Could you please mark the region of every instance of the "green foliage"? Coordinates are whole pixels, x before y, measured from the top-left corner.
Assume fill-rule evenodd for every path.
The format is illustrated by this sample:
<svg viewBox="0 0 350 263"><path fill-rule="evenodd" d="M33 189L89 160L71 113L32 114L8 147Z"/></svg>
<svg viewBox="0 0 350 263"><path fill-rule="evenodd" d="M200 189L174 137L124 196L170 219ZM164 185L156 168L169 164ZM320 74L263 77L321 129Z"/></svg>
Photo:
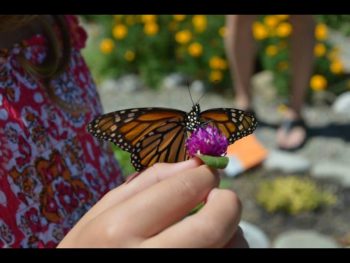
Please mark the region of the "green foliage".
<svg viewBox="0 0 350 263"><path fill-rule="evenodd" d="M135 170L130 161L130 153L127 152L122 150L119 148L113 145L112 146L115 157L119 163L123 173L124 177L126 177L130 175L135 172Z"/></svg>
<svg viewBox="0 0 350 263"><path fill-rule="evenodd" d="M341 32L346 36L350 36L350 15L316 15L317 20L325 24L331 28L337 30Z"/></svg>
<svg viewBox="0 0 350 263"><path fill-rule="evenodd" d="M93 29L90 35L89 44L84 54L96 80L99 81L107 77L117 78L127 73L139 73L147 85L152 88L157 88L163 77L172 72L182 73L193 79L199 79L204 81L208 87L219 88L231 88L232 85L225 54L223 39L225 28L225 17L220 15L83 15L85 23L90 25L88 29ZM272 71L274 76L274 82L280 96L286 98L290 88L291 71L290 58L290 38L293 28L288 15L264 15L259 17L252 27L253 36L258 42L258 55L262 63L263 69ZM338 56L339 50L328 42L328 36L327 25L346 33L349 27L350 16L338 15L316 15L317 26L315 30L316 44L314 52L315 58L315 66L313 75L310 81L310 93L328 89L337 95L347 89L344 85L340 89L338 84L346 79L343 73L343 65ZM339 88L333 89L337 84Z"/></svg>
<svg viewBox="0 0 350 263"><path fill-rule="evenodd" d="M292 214L296 214L307 211L312 211L323 206L334 204L336 201L336 196L330 193L320 190L314 182L308 179L303 179L293 176L286 177L279 177L273 180L265 181L260 184L256 198L257 202L265 208L269 212L274 213L272 212L283 211Z"/></svg>
<svg viewBox="0 0 350 263"><path fill-rule="evenodd" d="M84 17L87 24L97 26L96 34L91 36L90 45L84 53L87 61L93 70L93 74L97 80L107 77L119 77L126 73L139 73L148 86L154 88L159 85L164 76L172 72L182 73L194 79L203 79L208 85L211 80L221 87L230 85L230 79L224 52L221 28L224 24L224 16L168 15L118 15L112 16L92 15ZM210 66L210 61L214 58L217 62Z"/></svg>

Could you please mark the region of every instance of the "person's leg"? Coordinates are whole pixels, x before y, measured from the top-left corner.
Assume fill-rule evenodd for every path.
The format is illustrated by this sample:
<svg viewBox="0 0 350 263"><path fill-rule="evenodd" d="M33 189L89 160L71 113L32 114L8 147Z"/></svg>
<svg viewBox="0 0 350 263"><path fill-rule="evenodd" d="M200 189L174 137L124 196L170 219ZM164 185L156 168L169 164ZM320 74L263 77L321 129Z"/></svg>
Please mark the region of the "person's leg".
<svg viewBox="0 0 350 263"><path fill-rule="evenodd" d="M291 61L292 71L290 103L290 107L285 114L285 119L288 120L293 121L302 119L301 112L304 102L307 88L309 87L309 81L312 73L314 56L313 51L315 41L314 38L314 33L315 23L311 15L293 15L291 18L291 22L293 26L293 31L291 39ZM296 148L302 144L306 136L306 132L305 128L298 126L289 130L285 129L282 125L277 134L277 142L280 147L286 150Z"/></svg>
<svg viewBox="0 0 350 263"><path fill-rule="evenodd" d="M252 33L252 24L257 17L254 15L227 15L226 19L226 23L225 46L227 58L229 62L230 69L236 94L235 98L236 106L237 107L244 110L251 109L251 97L250 84L251 78L254 72L254 65L256 52L256 48Z"/></svg>

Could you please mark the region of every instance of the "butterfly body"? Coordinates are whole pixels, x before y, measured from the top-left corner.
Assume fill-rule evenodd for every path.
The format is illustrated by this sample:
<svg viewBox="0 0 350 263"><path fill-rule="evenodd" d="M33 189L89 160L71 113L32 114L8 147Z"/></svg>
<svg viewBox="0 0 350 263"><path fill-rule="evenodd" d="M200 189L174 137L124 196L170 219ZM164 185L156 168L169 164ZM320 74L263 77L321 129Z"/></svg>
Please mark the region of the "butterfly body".
<svg viewBox="0 0 350 263"><path fill-rule="evenodd" d="M129 109L108 113L95 118L88 126L88 131L93 134L97 138L110 141L122 149L131 153L131 161L136 170L139 171L152 165L158 162L166 162L173 163L189 159L185 145L188 135L197 129L202 125L214 125L225 135L230 144L243 137L250 134L255 130L257 123L255 117L240 110L231 108L221 108L211 109L201 112L199 103L193 105L191 111L185 112L180 110L164 108L139 108Z"/></svg>

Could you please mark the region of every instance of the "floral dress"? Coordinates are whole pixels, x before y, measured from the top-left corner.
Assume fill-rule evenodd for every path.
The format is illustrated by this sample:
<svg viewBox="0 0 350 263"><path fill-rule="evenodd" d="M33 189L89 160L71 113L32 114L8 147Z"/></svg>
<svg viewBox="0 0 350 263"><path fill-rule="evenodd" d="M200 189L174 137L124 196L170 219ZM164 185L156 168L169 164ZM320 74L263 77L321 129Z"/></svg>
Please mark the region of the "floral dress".
<svg viewBox="0 0 350 263"><path fill-rule="evenodd" d="M85 45L86 33L79 25L76 16L66 16L71 36L72 50L69 65L64 73L52 81L57 97L70 104L86 105L88 109L87 113L73 114L52 103L41 84L32 78L17 62L16 55L23 49L26 58L35 63L43 62L47 52L47 40L42 34L35 35L10 49L0 51L0 247L55 247L64 236L83 215L92 206L108 191L122 183L121 172L109 146L97 140L86 131L87 124L97 115L103 113L100 101L88 69L80 53L80 49Z"/></svg>

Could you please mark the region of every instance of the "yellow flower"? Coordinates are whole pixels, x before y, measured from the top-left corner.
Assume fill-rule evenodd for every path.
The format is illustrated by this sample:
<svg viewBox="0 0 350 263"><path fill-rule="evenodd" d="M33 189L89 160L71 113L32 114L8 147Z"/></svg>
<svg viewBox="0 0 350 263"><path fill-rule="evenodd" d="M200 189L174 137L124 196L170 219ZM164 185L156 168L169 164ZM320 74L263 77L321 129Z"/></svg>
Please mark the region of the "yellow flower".
<svg viewBox="0 0 350 263"><path fill-rule="evenodd" d="M315 35L316 39L321 41L326 39L328 35L328 30L326 25L321 23L317 24L317 25L315 29Z"/></svg>
<svg viewBox="0 0 350 263"><path fill-rule="evenodd" d="M195 43L190 44L188 48L188 52L191 56L195 57L199 57L202 53L203 52L203 48L201 44L197 42L193 42Z"/></svg>
<svg viewBox="0 0 350 263"><path fill-rule="evenodd" d="M220 28L218 33L220 33L218 34L222 37L224 37L226 33L226 27L224 26Z"/></svg>
<svg viewBox="0 0 350 263"><path fill-rule="evenodd" d="M254 22L252 27L253 33L254 38L258 40L262 40L266 38L268 36L268 32L266 28L262 23L258 22Z"/></svg>
<svg viewBox="0 0 350 263"><path fill-rule="evenodd" d="M287 111L288 110L288 106L282 103L281 105L280 103L277 109L278 112L283 113Z"/></svg>
<svg viewBox="0 0 350 263"><path fill-rule="evenodd" d="M318 57L319 57L323 56L326 52L326 48L324 44L322 43L317 43L314 48L314 55Z"/></svg>
<svg viewBox="0 0 350 263"><path fill-rule="evenodd" d="M209 66L213 69L218 69L223 70L227 68L227 62L223 59L217 56L213 56L210 60L209 62Z"/></svg>
<svg viewBox="0 0 350 263"><path fill-rule="evenodd" d="M174 20L175 20L179 22L183 21L184 19L185 21L186 15L173 15Z"/></svg>
<svg viewBox="0 0 350 263"><path fill-rule="evenodd" d="M147 23L155 22L156 20L156 15L142 15L141 18L142 22Z"/></svg>
<svg viewBox="0 0 350 263"><path fill-rule="evenodd" d="M280 61L282 62L279 62L277 66L278 68L278 70L283 71L288 69L289 67L289 66L288 62L284 61Z"/></svg>
<svg viewBox="0 0 350 263"><path fill-rule="evenodd" d="M289 17L289 15L276 15L274 16L280 20L287 20Z"/></svg>
<svg viewBox="0 0 350 263"><path fill-rule="evenodd" d="M335 47L329 52L329 53L327 57L331 60L334 60L338 58L339 54L339 48Z"/></svg>
<svg viewBox="0 0 350 263"><path fill-rule="evenodd" d="M113 15L114 19L116 22L120 22L122 20L123 16L124 15Z"/></svg>
<svg viewBox="0 0 350 263"><path fill-rule="evenodd" d="M115 45L112 39L108 38L103 39L100 43L100 50L103 54L107 54L111 53L115 46Z"/></svg>
<svg viewBox="0 0 350 263"><path fill-rule="evenodd" d="M207 25L207 19L205 15L194 15L192 19L192 22L194 27L197 32L202 32L206 29Z"/></svg>
<svg viewBox="0 0 350 263"><path fill-rule="evenodd" d="M157 24L153 22L149 22L144 25L144 33L149 36L152 36L158 33L159 29L159 28L158 24Z"/></svg>
<svg viewBox="0 0 350 263"><path fill-rule="evenodd" d="M212 82L220 82L222 80L223 76L222 72L218 70L215 70L211 71L211 72L209 76L209 80Z"/></svg>
<svg viewBox="0 0 350 263"><path fill-rule="evenodd" d="M278 48L274 45L270 45L268 46L267 46L266 50L266 54L269 56L275 56L278 52Z"/></svg>
<svg viewBox="0 0 350 263"><path fill-rule="evenodd" d="M335 60L331 63L330 68L331 72L335 74L339 74L343 73L344 69L343 63L338 59L336 60Z"/></svg>
<svg viewBox="0 0 350 263"><path fill-rule="evenodd" d="M134 15L126 15L125 21L127 25L134 25L136 21L136 19Z"/></svg>
<svg viewBox="0 0 350 263"><path fill-rule="evenodd" d="M287 37L291 34L292 30L292 27L290 23L284 22L280 24L279 24L276 29L276 33L278 37Z"/></svg>
<svg viewBox="0 0 350 263"><path fill-rule="evenodd" d="M327 81L325 77L321 75L313 75L310 81L310 87L315 91L320 91L326 89L327 85Z"/></svg>
<svg viewBox="0 0 350 263"><path fill-rule="evenodd" d="M114 26L113 31L113 36L117 39L121 39L125 38L126 34L127 36L128 31L127 27L125 25L121 24Z"/></svg>
<svg viewBox="0 0 350 263"><path fill-rule="evenodd" d="M277 17L273 15L268 15L264 17L264 22L268 27L273 28L277 26L278 22L279 22Z"/></svg>
<svg viewBox="0 0 350 263"><path fill-rule="evenodd" d="M135 56L135 52L131 50L127 50L124 55L125 60L129 61L130 62L134 60Z"/></svg>
<svg viewBox="0 0 350 263"><path fill-rule="evenodd" d="M192 38L192 33L188 30L183 30L178 32L177 32L175 36L175 40L179 43L181 44L185 44L189 42Z"/></svg>

